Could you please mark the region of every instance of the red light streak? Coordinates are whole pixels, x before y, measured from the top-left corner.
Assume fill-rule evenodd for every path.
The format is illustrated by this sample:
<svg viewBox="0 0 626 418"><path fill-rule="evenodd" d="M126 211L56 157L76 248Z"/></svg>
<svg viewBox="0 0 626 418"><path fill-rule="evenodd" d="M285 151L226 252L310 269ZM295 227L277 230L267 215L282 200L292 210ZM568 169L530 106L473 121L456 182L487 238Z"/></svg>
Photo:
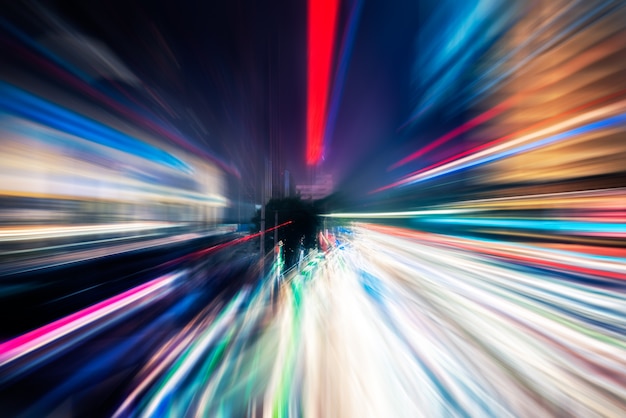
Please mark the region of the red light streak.
<svg viewBox="0 0 626 418"><path fill-rule="evenodd" d="M322 155L328 99L332 58L332 54L336 25L338 6L338 0L309 0L308 5L308 74L307 97L307 164L312 165L318 163Z"/></svg>
<svg viewBox="0 0 626 418"><path fill-rule="evenodd" d="M445 143L463 133L495 117L504 111L508 109L518 102L522 95L518 95L504 101L492 108L475 117L464 124L456 128L433 141L422 148L416 151L390 166L389 169L395 169L419 157L433 149Z"/></svg>

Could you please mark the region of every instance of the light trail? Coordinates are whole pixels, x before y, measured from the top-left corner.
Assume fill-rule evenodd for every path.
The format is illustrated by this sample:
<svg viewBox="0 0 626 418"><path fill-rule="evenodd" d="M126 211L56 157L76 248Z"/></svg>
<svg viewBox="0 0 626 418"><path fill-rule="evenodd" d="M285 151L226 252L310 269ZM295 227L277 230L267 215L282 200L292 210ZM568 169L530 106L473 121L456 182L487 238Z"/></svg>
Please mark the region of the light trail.
<svg viewBox="0 0 626 418"><path fill-rule="evenodd" d="M430 142L425 146L403 158L389 167L389 171L400 167L420 157L432 150L446 143L464 133L496 117L519 102L524 95L519 94L504 101L490 109L473 118L464 124L441 136Z"/></svg>
<svg viewBox="0 0 626 418"><path fill-rule="evenodd" d="M381 212L339 213L335 213L322 215L324 217L350 219L370 219L381 218L385 219L400 218L412 218L420 216L445 215L454 215L479 211L479 209L474 209L468 208L466 209L435 209L427 210L405 211Z"/></svg>
<svg viewBox="0 0 626 418"><path fill-rule="evenodd" d="M189 173L193 171L188 164L169 153L148 143L139 140L99 122L71 111L4 82L0 82L0 110L7 112L75 136L83 138L111 148L139 156L144 159L156 162L184 173Z"/></svg>
<svg viewBox="0 0 626 418"><path fill-rule="evenodd" d="M331 85L331 71L333 59L333 50L339 5L337 0L308 0L308 73L307 96L307 120L306 124L307 140L307 150L306 163L313 166L318 163L322 155L327 114L328 98Z"/></svg>
<svg viewBox="0 0 626 418"><path fill-rule="evenodd" d="M89 327L101 321L103 327L121 319L135 309L154 302L173 290L173 285L184 273L177 273L163 276L124 292L118 295L32 331L0 344L0 368L43 347L54 343L71 334L77 333L77 336L70 340L71 345L81 339L81 333L89 334L94 331ZM61 351L58 347L54 351ZM47 357L51 354L47 353Z"/></svg>
<svg viewBox="0 0 626 418"><path fill-rule="evenodd" d="M377 192L399 186L404 186L431 179L506 158L511 156L540 148L581 135L600 130L622 127L626 121L626 113L614 115L616 111L623 110L626 102L622 101L594 110L532 133L521 136L508 141L496 140L491 146L480 149L473 153L462 153L462 157L418 171L394 183L375 190ZM571 129L573 126L608 115L612 116ZM559 133L554 133L569 128L570 129Z"/></svg>
<svg viewBox="0 0 626 418"><path fill-rule="evenodd" d="M185 226L181 224L162 222L126 222L128 223L70 226L54 226L48 225L38 226L10 227L0 228L0 241L10 241L33 240L50 238L71 237L85 236L106 233L133 232L147 230L158 230Z"/></svg>
<svg viewBox="0 0 626 418"><path fill-rule="evenodd" d="M246 299L236 298L237 312L227 306L202 335L211 336L211 345L200 337L192 347L202 347L203 356L182 356L177 366L172 366L148 397L129 415L184 414L195 416L355 416L529 416L533 415L614 416L626 413L626 383L618 377L626 374L626 313L623 251L610 255L595 254L594 249L578 246L578 251L465 237L441 235L387 226L354 224L350 232L324 239L330 247L300 271L293 270L282 280L273 272ZM271 295L276 284L280 287L274 300Z"/></svg>
<svg viewBox="0 0 626 418"><path fill-rule="evenodd" d="M626 189L617 187L615 188L597 189L577 191L549 193L529 194L521 194L513 196L468 200L462 200L451 203L445 206L450 208L471 209L487 209L491 210L510 209L525 209L540 208L544 207L548 208L553 207L585 209L591 210L594 209L607 211L612 210L618 210L624 207L626 200Z"/></svg>
<svg viewBox="0 0 626 418"><path fill-rule="evenodd" d="M226 171L235 175L241 177L239 170L231 164L227 164L218 157L195 145L190 141L164 125L163 121L156 116L153 110L143 104L134 97L119 89L128 99L132 101L134 106L119 101L110 91L106 91L101 87L95 87L92 78L75 66L62 59L56 54L4 19L0 18L0 26L16 37L23 46L11 45L19 54L36 67L44 69L46 73L52 75L66 86L70 86L107 107L119 115L133 120L137 125L142 126L160 136L168 139L195 154L201 155L217 164ZM69 38L73 38L78 44L85 41L74 33L67 33ZM141 86L156 100L156 96L146 84ZM171 114L167 104L157 100L162 107ZM137 106L142 108L142 112L137 112ZM145 115L152 115L151 119Z"/></svg>

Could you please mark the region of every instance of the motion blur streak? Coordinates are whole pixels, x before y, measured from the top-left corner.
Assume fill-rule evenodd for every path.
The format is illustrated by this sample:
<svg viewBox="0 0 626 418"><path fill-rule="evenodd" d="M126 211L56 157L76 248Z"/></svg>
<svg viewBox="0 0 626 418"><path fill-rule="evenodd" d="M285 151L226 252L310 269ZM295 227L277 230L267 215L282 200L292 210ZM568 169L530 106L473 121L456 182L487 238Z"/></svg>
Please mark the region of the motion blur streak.
<svg viewBox="0 0 626 418"><path fill-rule="evenodd" d="M307 99L307 164L314 165L318 163L322 155L327 114L328 98L331 87L331 72L333 60L333 50L335 38L336 23L338 12L339 0L308 0L308 76Z"/></svg>
<svg viewBox="0 0 626 418"><path fill-rule="evenodd" d="M624 152L623 143L619 145L616 138L623 134L624 116L624 41L626 33L624 1L538 2L531 8L516 2L470 2L476 15L485 14L479 22L493 30L475 38L467 36L455 40L452 48L436 24L453 25L454 18L444 22L433 18L425 31L433 36L423 36L423 48L417 60L430 76L415 82L421 87L415 92L421 103L409 123L423 123L424 115L444 110L447 120L459 120L457 125L444 124L438 135L428 134L429 140L388 167L392 170L411 163L411 173L373 191L378 192L411 185L454 174L465 174L472 184L488 185L520 182L568 179L610 174L623 171L615 159ZM465 85L451 83L450 75L473 63L481 68ZM447 11L466 24L462 30L474 29L471 15ZM473 41L485 47L479 54L470 58ZM461 46L468 48L465 54L453 53ZM507 30L495 31L504 21ZM508 12L516 17L507 21ZM461 29L450 27L452 33ZM592 163L595 154L599 160ZM588 156L580 150L586 148Z"/></svg>
<svg viewBox="0 0 626 418"><path fill-rule="evenodd" d="M616 416L626 413L626 383L618 377L626 374L626 305L622 304L626 287L625 251L611 256L576 250L556 250L544 245L523 245L491 240L437 234L390 226L356 223L334 236L323 235L324 242L333 243L325 253L312 254L305 268L284 272L274 269L253 293L241 293L220 309L210 324L185 331L185 335L197 334L176 363L168 360L168 369L136 409L123 409L132 416L176 415L199 416L373 416Z"/></svg>
<svg viewBox="0 0 626 418"><path fill-rule="evenodd" d="M431 166L419 170L407 176L403 179L391 185L378 189L377 191L388 189L405 183L408 178L431 170L460 159L469 155L476 154L480 151L493 147L521 135L533 131L533 130L557 121L563 117L610 100L617 98L626 94L626 90L620 90L609 95L601 97L592 101L570 109L560 114L556 115L516 132L506 135L502 137L443 160ZM504 102L496 107L470 121L464 125L439 138L428 146L414 153L395 164L391 168L396 168L418 157L434 148L434 147L452 139L459 134L478 125L487 119L497 114L506 107L508 107L510 103Z"/></svg>
<svg viewBox="0 0 626 418"><path fill-rule="evenodd" d="M161 277L61 319L16 338L0 344L0 367L43 347L52 344L73 333L80 332L61 345L65 350L68 344L76 344L82 337L81 333L88 334L93 332L92 325L98 322L103 322L107 326L120 320L134 310L159 299L171 291L172 284L183 274L181 273ZM47 358L51 357L51 352L47 351L43 356ZM31 360L27 367L31 367L37 361ZM60 348L56 348L51 351L60 351Z"/></svg>
<svg viewBox="0 0 626 418"><path fill-rule="evenodd" d="M453 139L463 133L475 127L492 119L515 104L517 97L514 97L503 102L491 109L483 113L462 125L431 142L428 145L404 158L391 166L390 169L395 169L415 159Z"/></svg>
<svg viewBox="0 0 626 418"><path fill-rule="evenodd" d="M604 113L610 113L625 106L626 102L621 102L615 105L608 106L604 109L593 111L563 123L515 139L492 147L441 166L436 167L430 170L413 175L380 190L398 185L411 184L420 181L425 181L433 178L494 161L550 145L555 142L566 140L573 137L598 130L622 127L626 124L626 113L619 114L602 120L532 142L530 141L553 131L594 118Z"/></svg>
<svg viewBox="0 0 626 418"><path fill-rule="evenodd" d="M137 103L134 99L132 105L122 103L109 91L93 86L94 76L88 74L61 58L48 48L33 39L5 20L0 18L0 27L5 29L19 40L19 44L22 44L28 48L21 48L14 44L10 46L18 51L21 56L26 58L32 63L44 69L66 85L77 89L121 116L131 118L135 123L148 129L154 133L162 136L183 147L189 151L200 155L214 162L228 172L238 176L240 175L236 167L226 164L214 155L194 145L188 140L164 126L157 116L145 106L141 105L142 111L138 112L136 108ZM65 27L57 28L64 32L65 41L77 48L81 49L95 61L93 65L104 64L107 68L101 68L102 73L113 71L118 77L125 78L132 84L142 84L119 61L105 52L98 54L97 47L91 44L88 38L83 37ZM31 53L28 49L36 50L39 55ZM142 85L149 94L151 92L149 87Z"/></svg>
<svg viewBox="0 0 626 418"><path fill-rule="evenodd" d="M4 111L78 137L85 138L111 148L135 154L147 159L165 164L175 169L189 172L190 168L180 160L158 149L94 121L83 117L7 84L0 81L0 110Z"/></svg>

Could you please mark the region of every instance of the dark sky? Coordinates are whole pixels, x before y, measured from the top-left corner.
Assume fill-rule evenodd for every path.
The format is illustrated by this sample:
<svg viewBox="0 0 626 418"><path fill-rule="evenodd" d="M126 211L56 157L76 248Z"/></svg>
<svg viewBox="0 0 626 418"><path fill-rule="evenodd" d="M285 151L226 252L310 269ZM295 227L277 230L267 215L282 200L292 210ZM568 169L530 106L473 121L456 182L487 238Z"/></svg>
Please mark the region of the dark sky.
<svg viewBox="0 0 626 418"><path fill-rule="evenodd" d="M132 104L147 116L178 132L191 143L240 171L247 199L258 200L265 158L292 173L297 184L310 180L312 172L333 173L339 189L357 197L394 179L385 168L416 147L414 131L398 129L409 117L414 101L411 79L418 47L416 41L420 27L430 14L431 2L366 0L362 4L341 95L336 124L329 138L323 162L313 171L305 163L306 71L306 1L134 1L67 1L47 1L45 8L35 3L13 3L5 9L6 19L39 42L59 32L78 34L103 43L140 82L130 83L119 80L90 80L111 97ZM351 11L356 3L352 0L341 3L336 46L337 53L348 26ZM335 71L341 57L336 53Z"/></svg>

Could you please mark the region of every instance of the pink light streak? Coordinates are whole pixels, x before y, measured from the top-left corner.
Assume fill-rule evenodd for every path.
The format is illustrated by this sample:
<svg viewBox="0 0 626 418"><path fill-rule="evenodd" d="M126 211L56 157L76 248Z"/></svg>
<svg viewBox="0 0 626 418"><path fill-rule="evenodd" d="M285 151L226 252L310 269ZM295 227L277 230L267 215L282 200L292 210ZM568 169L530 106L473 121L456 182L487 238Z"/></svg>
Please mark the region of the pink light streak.
<svg viewBox="0 0 626 418"><path fill-rule="evenodd" d="M169 274L141 285L56 321L0 344L0 367L55 341L81 328L105 317L117 311L146 299L152 300L154 296L167 288L178 278L181 274Z"/></svg>

